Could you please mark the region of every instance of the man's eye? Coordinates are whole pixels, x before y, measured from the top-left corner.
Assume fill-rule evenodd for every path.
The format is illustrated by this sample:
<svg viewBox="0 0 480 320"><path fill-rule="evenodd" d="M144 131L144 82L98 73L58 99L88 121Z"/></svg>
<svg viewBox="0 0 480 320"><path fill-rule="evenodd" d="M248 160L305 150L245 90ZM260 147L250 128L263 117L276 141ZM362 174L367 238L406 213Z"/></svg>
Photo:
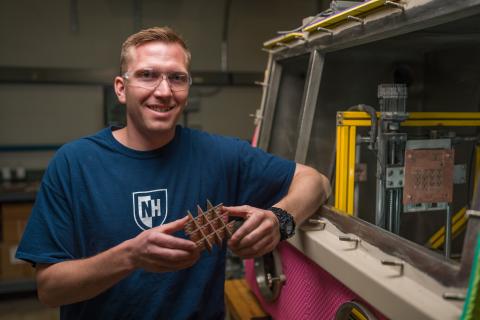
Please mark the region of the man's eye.
<svg viewBox="0 0 480 320"><path fill-rule="evenodd" d="M187 75L183 73L172 73L168 75L169 81L177 83L186 83L188 80L188 75Z"/></svg>
<svg viewBox="0 0 480 320"><path fill-rule="evenodd" d="M153 80L157 78L157 77L156 73L150 70L141 70L136 73L136 77L142 80Z"/></svg>

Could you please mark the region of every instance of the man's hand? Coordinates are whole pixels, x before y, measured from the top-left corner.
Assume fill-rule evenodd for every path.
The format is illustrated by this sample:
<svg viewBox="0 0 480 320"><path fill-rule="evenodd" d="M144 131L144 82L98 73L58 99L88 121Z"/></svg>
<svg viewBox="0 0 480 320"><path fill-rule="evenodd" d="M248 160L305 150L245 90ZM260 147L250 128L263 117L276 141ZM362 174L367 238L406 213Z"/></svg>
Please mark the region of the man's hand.
<svg viewBox="0 0 480 320"><path fill-rule="evenodd" d="M279 222L276 216L270 210L264 210L246 205L234 207L222 207L232 216L242 217L246 219L242 226L233 234L228 243L229 248L238 256L244 258L251 258L261 256L273 250L280 240Z"/></svg>
<svg viewBox="0 0 480 320"><path fill-rule="evenodd" d="M142 268L148 271L157 272L164 272L178 270L192 266L199 259L199 251L194 242L170 235L183 228L189 218L188 217L142 232L136 237L126 241L97 255L85 259L69 260L53 264L37 264L37 287L39 299L45 304L52 307L79 302L92 298L114 285L138 268Z"/></svg>
<svg viewBox="0 0 480 320"><path fill-rule="evenodd" d="M147 271L154 272L165 272L174 271L190 267L199 259L200 252L195 243L189 240L173 236L171 234L183 229L188 220L188 216L183 218L161 226L147 230L143 232L133 239L129 240L131 249L131 260L135 268L141 268Z"/></svg>

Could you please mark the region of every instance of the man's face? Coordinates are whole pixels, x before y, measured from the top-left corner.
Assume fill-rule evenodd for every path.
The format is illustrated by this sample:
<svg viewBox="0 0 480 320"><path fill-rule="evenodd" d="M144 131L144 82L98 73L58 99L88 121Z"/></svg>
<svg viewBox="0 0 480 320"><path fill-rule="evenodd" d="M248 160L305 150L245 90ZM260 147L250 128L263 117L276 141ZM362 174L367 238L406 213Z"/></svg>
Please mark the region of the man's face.
<svg viewBox="0 0 480 320"><path fill-rule="evenodd" d="M173 137L176 124L186 104L188 95L188 86L183 90L173 91L164 74L188 74L185 52L179 44L154 41L131 48L129 52L129 61L127 70L128 78L116 77L115 82L115 89L120 102L126 104L127 112L127 129L143 136L152 137ZM137 75L148 74L152 72L164 78L153 88L143 86L138 86L133 77Z"/></svg>

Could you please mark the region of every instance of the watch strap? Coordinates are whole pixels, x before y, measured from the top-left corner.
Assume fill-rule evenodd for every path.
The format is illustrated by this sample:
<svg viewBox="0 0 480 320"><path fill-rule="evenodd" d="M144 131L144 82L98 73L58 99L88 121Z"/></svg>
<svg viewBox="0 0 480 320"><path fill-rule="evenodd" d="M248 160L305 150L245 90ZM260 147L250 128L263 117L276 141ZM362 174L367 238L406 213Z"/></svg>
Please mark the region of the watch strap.
<svg viewBox="0 0 480 320"><path fill-rule="evenodd" d="M281 208L275 207L270 207L268 210L274 213L277 218L279 222L280 236L280 240L282 241L287 239L291 237L295 234L295 222L293 216L285 210Z"/></svg>

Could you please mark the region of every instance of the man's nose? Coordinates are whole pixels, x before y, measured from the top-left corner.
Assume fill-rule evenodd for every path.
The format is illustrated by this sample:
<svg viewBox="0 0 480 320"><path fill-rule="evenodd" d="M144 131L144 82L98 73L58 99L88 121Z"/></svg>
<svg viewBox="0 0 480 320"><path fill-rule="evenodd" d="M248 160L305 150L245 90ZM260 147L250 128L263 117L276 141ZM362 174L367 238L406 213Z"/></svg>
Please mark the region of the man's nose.
<svg viewBox="0 0 480 320"><path fill-rule="evenodd" d="M154 94L160 96L171 95L172 93L167 77L164 75L162 75L157 86L154 89Z"/></svg>

